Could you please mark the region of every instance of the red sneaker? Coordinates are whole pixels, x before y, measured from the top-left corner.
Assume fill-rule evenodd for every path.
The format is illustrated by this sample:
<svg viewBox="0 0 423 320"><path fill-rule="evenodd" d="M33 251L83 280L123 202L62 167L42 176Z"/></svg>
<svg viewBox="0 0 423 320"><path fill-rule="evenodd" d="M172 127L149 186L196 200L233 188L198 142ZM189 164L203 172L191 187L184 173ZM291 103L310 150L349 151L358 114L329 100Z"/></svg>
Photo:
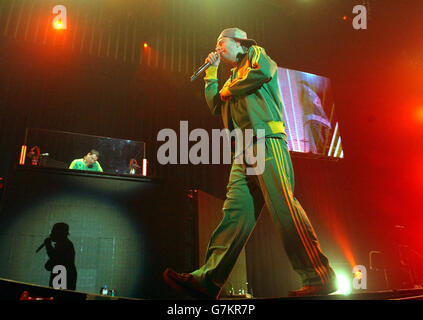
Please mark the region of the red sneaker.
<svg viewBox="0 0 423 320"><path fill-rule="evenodd" d="M300 289L295 291L289 291L288 293L288 297L302 297L321 296L328 295L333 292L337 291L337 285L334 283L329 283L328 285L322 286L314 285L304 286Z"/></svg>
<svg viewBox="0 0 423 320"><path fill-rule="evenodd" d="M173 289L185 295L187 295L193 298L202 299L216 299L216 296L207 291L207 289L202 286L191 274L182 273L178 273L168 267L163 274L164 281Z"/></svg>

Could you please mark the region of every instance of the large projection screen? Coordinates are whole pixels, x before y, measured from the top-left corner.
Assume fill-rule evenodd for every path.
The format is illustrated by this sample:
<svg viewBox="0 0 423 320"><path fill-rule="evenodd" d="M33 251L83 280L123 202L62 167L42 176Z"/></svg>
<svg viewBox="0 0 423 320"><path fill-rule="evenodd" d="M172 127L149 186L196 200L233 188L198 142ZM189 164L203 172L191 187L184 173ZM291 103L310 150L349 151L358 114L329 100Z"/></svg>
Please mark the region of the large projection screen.
<svg viewBox="0 0 423 320"><path fill-rule="evenodd" d="M278 76L281 99L284 107L283 110L289 149L293 154L298 154L340 159L344 157L338 122L335 113L335 105L332 92L330 79L325 77L280 67L278 69Z"/></svg>

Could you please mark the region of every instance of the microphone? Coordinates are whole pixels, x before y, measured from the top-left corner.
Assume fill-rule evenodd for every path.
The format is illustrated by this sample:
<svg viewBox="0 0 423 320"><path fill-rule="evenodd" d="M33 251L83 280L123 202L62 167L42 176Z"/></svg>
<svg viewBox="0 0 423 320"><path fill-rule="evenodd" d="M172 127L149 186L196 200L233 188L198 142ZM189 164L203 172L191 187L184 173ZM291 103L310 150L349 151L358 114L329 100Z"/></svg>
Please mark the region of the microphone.
<svg viewBox="0 0 423 320"><path fill-rule="evenodd" d="M211 63L207 61L202 66L197 69L191 77L190 80L192 82L204 71L211 65ZM215 51L216 54L220 54L220 51Z"/></svg>
<svg viewBox="0 0 423 320"><path fill-rule="evenodd" d="M45 245L45 243L41 244L43 245L40 245L36 251L37 254Z"/></svg>
<svg viewBox="0 0 423 320"><path fill-rule="evenodd" d="M37 248L36 253L37 253L43 248L45 247L46 243L46 241L45 241ZM50 236L49 238L51 239Z"/></svg>
<svg viewBox="0 0 423 320"><path fill-rule="evenodd" d="M207 69L210 65L210 64L211 63L207 62L205 63L199 68L194 73L191 77L190 81L193 82L198 76L200 74Z"/></svg>

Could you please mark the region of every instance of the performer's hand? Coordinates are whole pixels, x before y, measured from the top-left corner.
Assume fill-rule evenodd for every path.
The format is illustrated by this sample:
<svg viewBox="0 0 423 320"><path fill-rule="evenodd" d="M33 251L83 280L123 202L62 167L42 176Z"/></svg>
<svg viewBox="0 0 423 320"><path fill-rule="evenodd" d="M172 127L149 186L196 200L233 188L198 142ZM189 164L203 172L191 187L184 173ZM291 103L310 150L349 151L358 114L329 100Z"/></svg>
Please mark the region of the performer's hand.
<svg viewBox="0 0 423 320"><path fill-rule="evenodd" d="M209 62L211 65L212 66L217 67L219 65L220 61L220 55L215 52L211 52L205 60L205 62Z"/></svg>
<svg viewBox="0 0 423 320"><path fill-rule="evenodd" d="M220 91L220 96L222 101L228 101L232 99L232 95L228 88L224 86Z"/></svg>

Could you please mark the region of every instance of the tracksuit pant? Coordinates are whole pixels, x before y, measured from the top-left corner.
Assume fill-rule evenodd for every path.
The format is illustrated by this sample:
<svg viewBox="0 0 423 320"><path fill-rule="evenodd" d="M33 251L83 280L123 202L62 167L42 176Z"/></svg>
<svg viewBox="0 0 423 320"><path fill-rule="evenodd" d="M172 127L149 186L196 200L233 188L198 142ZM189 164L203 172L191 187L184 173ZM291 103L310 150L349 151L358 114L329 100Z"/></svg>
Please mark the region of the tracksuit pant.
<svg viewBox="0 0 423 320"><path fill-rule="evenodd" d="M335 280L335 273L329 265L327 257L323 254L312 226L304 210L293 194L294 186L294 174L285 135L281 134L274 137L265 137L265 167L263 173L259 175L246 175L246 163L240 164L233 163L227 188L227 193L223 208L223 219L211 236L208 246L204 265L192 273L193 277L213 294L217 294L224 284L254 228L256 221L264 203L267 205L273 221L282 238L286 252L294 269L299 275L304 285L322 285Z"/></svg>

